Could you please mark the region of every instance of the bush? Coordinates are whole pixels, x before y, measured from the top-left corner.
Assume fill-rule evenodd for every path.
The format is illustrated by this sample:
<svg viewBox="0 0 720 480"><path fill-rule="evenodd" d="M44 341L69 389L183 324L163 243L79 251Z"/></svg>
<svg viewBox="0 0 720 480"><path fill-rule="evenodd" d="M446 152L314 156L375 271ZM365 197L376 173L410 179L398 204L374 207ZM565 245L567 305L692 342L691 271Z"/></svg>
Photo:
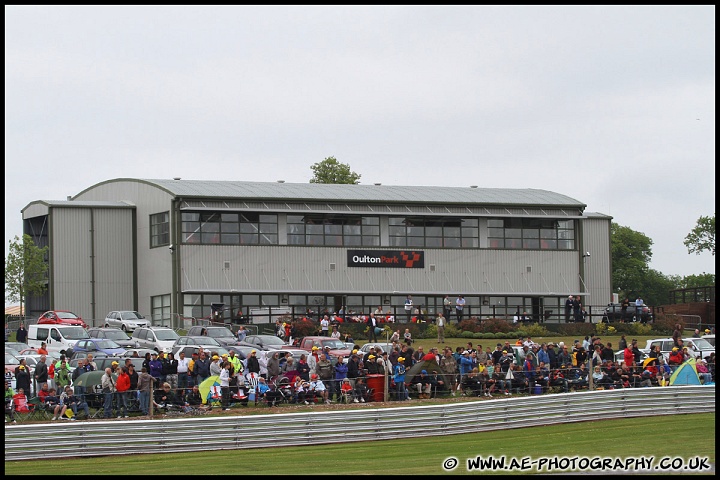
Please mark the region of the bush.
<svg viewBox="0 0 720 480"><path fill-rule="evenodd" d="M665 335L670 336L674 330L676 324L680 324L684 330L685 326L685 323L681 316L675 315L660 314L656 315L653 326L654 330L660 335Z"/></svg>
<svg viewBox="0 0 720 480"><path fill-rule="evenodd" d="M488 339L494 339L496 338L494 333L488 332L483 332L485 333L481 333L481 337L479 338Z"/></svg>
<svg viewBox="0 0 720 480"><path fill-rule="evenodd" d="M502 332L498 332L498 333L493 334L494 338L497 339L503 339L507 337L508 336L507 334Z"/></svg>
<svg viewBox="0 0 720 480"><path fill-rule="evenodd" d="M652 326L648 324L643 324L639 322L632 323L626 324L629 328L628 332L632 335L643 336L649 335L652 331Z"/></svg>
<svg viewBox="0 0 720 480"><path fill-rule="evenodd" d="M484 337L485 333L480 332L476 332L473 334L473 338L476 339L481 339L486 338Z"/></svg>
<svg viewBox="0 0 720 480"><path fill-rule="evenodd" d="M462 331L461 334L461 338L473 339L474 332L470 331Z"/></svg>
<svg viewBox="0 0 720 480"><path fill-rule="evenodd" d="M319 325L309 320L305 319L301 319L296 321L294 325L295 327L296 336L299 338L316 335L318 333Z"/></svg>
<svg viewBox="0 0 720 480"><path fill-rule="evenodd" d="M494 333L503 332L509 332L512 328L512 326L507 320L495 318L490 318L479 321L479 329L478 331Z"/></svg>
<svg viewBox="0 0 720 480"><path fill-rule="evenodd" d="M525 337L529 336L534 337L544 337L548 335L549 331L543 326L537 323L530 325L525 328Z"/></svg>
<svg viewBox="0 0 720 480"><path fill-rule="evenodd" d="M469 319L465 319L460 322L457 326L458 329L463 332L468 331L474 333L480 331L480 323L474 318Z"/></svg>

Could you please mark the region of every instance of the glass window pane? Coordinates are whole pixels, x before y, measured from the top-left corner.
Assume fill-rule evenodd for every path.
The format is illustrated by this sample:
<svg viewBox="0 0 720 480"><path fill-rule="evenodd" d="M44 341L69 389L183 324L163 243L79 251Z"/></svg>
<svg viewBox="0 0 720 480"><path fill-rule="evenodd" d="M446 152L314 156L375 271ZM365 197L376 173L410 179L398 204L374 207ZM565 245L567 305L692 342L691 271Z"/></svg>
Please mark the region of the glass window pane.
<svg viewBox="0 0 720 480"><path fill-rule="evenodd" d="M324 231L326 235L341 235L342 233L342 225L331 224L329 225L324 225Z"/></svg>
<svg viewBox="0 0 720 480"><path fill-rule="evenodd" d="M504 236L504 229L498 228L489 228L488 231L488 237L501 238L505 237Z"/></svg>
<svg viewBox="0 0 720 480"><path fill-rule="evenodd" d="M488 227L493 228L491 227L500 228L504 228L504 223L502 219L488 219L487 222Z"/></svg>
<svg viewBox="0 0 720 480"><path fill-rule="evenodd" d="M365 246L380 246L380 241L379 237L362 237L362 245Z"/></svg>
<svg viewBox="0 0 720 480"><path fill-rule="evenodd" d="M362 224L365 225L379 225L379 217L362 217Z"/></svg>
<svg viewBox="0 0 720 480"><path fill-rule="evenodd" d="M239 231L239 223L222 223L221 225L221 229L223 233L238 233Z"/></svg>
<svg viewBox="0 0 720 480"><path fill-rule="evenodd" d="M288 235L288 244L291 245L303 245L304 243L304 236L302 235Z"/></svg>
<svg viewBox="0 0 720 480"><path fill-rule="evenodd" d="M410 247L423 247L424 245L424 237L408 237L407 242L407 246Z"/></svg>
<svg viewBox="0 0 720 480"><path fill-rule="evenodd" d="M361 231L361 226L359 225L345 225L343 228L343 233L346 235L360 235Z"/></svg>
<svg viewBox="0 0 720 480"><path fill-rule="evenodd" d="M464 218L462 224L463 227L478 227L479 225L479 220L476 218Z"/></svg>
<svg viewBox="0 0 720 480"><path fill-rule="evenodd" d="M543 249L557 249L557 240L553 239L541 239L540 242L540 248Z"/></svg>
<svg viewBox="0 0 720 480"><path fill-rule="evenodd" d="M380 231L379 226L364 226L363 225L362 230L363 235L379 235Z"/></svg>
<svg viewBox="0 0 720 480"><path fill-rule="evenodd" d="M390 226L389 229L389 235L392 236L405 236L405 227L395 226Z"/></svg>
<svg viewBox="0 0 720 480"><path fill-rule="evenodd" d="M521 238L521 236L522 230L518 228L507 228L509 229L505 229L505 237L508 238Z"/></svg>
<svg viewBox="0 0 720 480"><path fill-rule="evenodd" d="M390 226L397 225L405 225L405 221L404 217L388 217L388 222Z"/></svg>
<svg viewBox="0 0 720 480"><path fill-rule="evenodd" d="M257 244L258 242L258 235L256 234L252 234L246 233L240 235L240 243L243 244Z"/></svg>
<svg viewBox="0 0 720 480"><path fill-rule="evenodd" d="M445 227L444 230L444 236L447 237L454 237L452 238L460 237L460 228L458 227Z"/></svg>
<svg viewBox="0 0 720 480"><path fill-rule="evenodd" d="M442 247L442 238L440 237L426 237L426 246L432 248L438 248Z"/></svg>
<svg viewBox="0 0 720 480"><path fill-rule="evenodd" d="M304 216L298 215L287 215L287 223L290 224L304 224L303 217Z"/></svg>
<svg viewBox="0 0 720 480"><path fill-rule="evenodd" d="M278 243L278 239L276 234L263 234L259 236L260 240L260 244L266 245L267 244L277 245Z"/></svg>
<svg viewBox="0 0 720 480"><path fill-rule="evenodd" d="M425 233L428 237L432 236L433 237L438 237L442 236L442 227L437 226L433 226L431 227L426 227L426 231Z"/></svg>
<svg viewBox="0 0 720 480"><path fill-rule="evenodd" d="M463 238L462 241L462 247L465 248L477 248L479 243L477 238Z"/></svg>
<svg viewBox="0 0 720 480"><path fill-rule="evenodd" d="M277 215L275 214L260 214L258 220L262 223L277 223Z"/></svg>
<svg viewBox="0 0 720 480"><path fill-rule="evenodd" d="M237 234L222 234L221 237L221 243L224 244L239 244L239 235Z"/></svg>
<svg viewBox="0 0 720 480"><path fill-rule="evenodd" d="M406 238L404 237L390 237L389 240L390 246L399 247L407 246L406 245Z"/></svg>
<svg viewBox="0 0 720 480"><path fill-rule="evenodd" d="M361 244L361 237L359 236L345 236L344 239L344 244L348 246L360 246Z"/></svg>
<svg viewBox="0 0 720 480"><path fill-rule="evenodd" d="M447 248L459 248L460 246L460 239L458 238L448 238L446 237L444 242L444 246Z"/></svg>
<svg viewBox="0 0 720 480"><path fill-rule="evenodd" d="M305 228L306 228L306 234L310 235L311 234L316 235L320 234L321 236L323 233L323 225L307 224Z"/></svg>
<svg viewBox="0 0 720 480"><path fill-rule="evenodd" d="M523 232L523 238L532 238L534 239L539 238L539 230L535 229L524 229Z"/></svg>
<svg viewBox="0 0 720 480"><path fill-rule="evenodd" d="M238 222L239 218L238 214L234 213L222 213L221 216L221 220L224 222Z"/></svg>
<svg viewBox="0 0 720 480"><path fill-rule="evenodd" d="M306 238L306 244L309 245L323 245L324 243L324 237L321 235L307 235Z"/></svg>
<svg viewBox="0 0 720 480"><path fill-rule="evenodd" d="M537 239L524 239L523 242L523 248L532 249L538 249L539 247L539 240Z"/></svg>
<svg viewBox="0 0 720 480"><path fill-rule="evenodd" d="M248 223L241 223L240 226L240 232L243 233L257 233L258 227L256 224Z"/></svg>
<svg viewBox="0 0 720 480"><path fill-rule="evenodd" d="M277 233L277 224L260 224L259 229L260 227L260 233Z"/></svg>
<svg viewBox="0 0 720 480"><path fill-rule="evenodd" d="M181 216L181 218L183 222L190 221L199 221L200 216L199 213L193 212L183 212Z"/></svg>
<svg viewBox="0 0 720 480"><path fill-rule="evenodd" d="M415 237L424 236L424 227L408 227L407 230L407 235L410 236Z"/></svg>

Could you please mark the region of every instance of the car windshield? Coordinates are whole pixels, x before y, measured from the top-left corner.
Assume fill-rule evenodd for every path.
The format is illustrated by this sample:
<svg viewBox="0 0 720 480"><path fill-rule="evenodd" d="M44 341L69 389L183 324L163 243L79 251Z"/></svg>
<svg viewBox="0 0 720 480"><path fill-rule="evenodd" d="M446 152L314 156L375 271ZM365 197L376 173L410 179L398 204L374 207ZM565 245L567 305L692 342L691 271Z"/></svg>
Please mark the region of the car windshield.
<svg viewBox="0 0 720 480"><path fill-rule="evenodd" d="M69 326L71 327L66 327L62 329L63 334L66 339L71 340L77 340L90 338L87 333L87 332L83 327L79 326Z"/></svg>
<svg viewBox="0 0 720 480"><path fill-rule="evenodd" d="M19 359L17 359L14 355L7 353L5 353L5 364L19 364Z"/></svg>
<svg viewBox="0 0 720 480"><path fill-rule="evenodd" d="M135 311L130 311L126 312L122 312L120 317L124 320L136 320L140 319L141 320L145 318L144 316L139 313Z"/></svg>
<svg viewBox="0 0 720 480"><path fill-rule="evenodd" d="M56 313L59 318L66 319L78 319L78 316L70 312L59 312L61 311L57 312Z"/></svg>
<svg viewBox="0 0 720 480"><path fill-rule="evenodd" d="M332 349L346 349L346 347L344 343L339 340L335 339L331 339L333 340L323 340L322 343L323 348L327 346L328 346Z"/></svg>
<svg viewBox="0 0 720 480"><path fill-rule="evenodd" d="M285 345L285 344L282 340L277 337L271 336L265 336L261 337L256 337L256 339L260 341L265 345Z"/></svg>
<svg viewBox="0 0 720 480"><path fill-rule="evenodd" d="M218 341L211 337L196 337L194 340L196 343L204 345L221 346L221 345Z"/></svg>
<svg viewBox="0 0 720 480"><path fill-rule="evenodd" d="M100 340L96 342L95 341L97 348L102 349L117 349L122 348L122 347L112 340L107 339L105 340Z"/></svg>
<svg viewBox="0 0 720 480"><path fill-rule="evenodd" d="M698 338L693 338L692 341L698 349L705 350L713 350L714 346L709 343L706 339Z"/></svg>
<svg viewBox="0 0 720 480"><path fill-rule="evenodd" d="M224 327L219 328L207 328L208 336L215 338L223 338L230 337L234 338L233 332Z"/></svg>
<svg viewBox="0 0 720 480"><path fill-rule="evenodd" d="M173 341L178 340L179 336L175 331L171 330L156 330L155 334L158 340L165 341L171 340Z"/></svg>
<svg viewBox="0 0 720 480"><path fill-rule="evenodd" d="M107 330L105 331L105 335L108 339L117 340L121 340L125 341L130 339L130 337L124 332L120 330Z"/></svg>

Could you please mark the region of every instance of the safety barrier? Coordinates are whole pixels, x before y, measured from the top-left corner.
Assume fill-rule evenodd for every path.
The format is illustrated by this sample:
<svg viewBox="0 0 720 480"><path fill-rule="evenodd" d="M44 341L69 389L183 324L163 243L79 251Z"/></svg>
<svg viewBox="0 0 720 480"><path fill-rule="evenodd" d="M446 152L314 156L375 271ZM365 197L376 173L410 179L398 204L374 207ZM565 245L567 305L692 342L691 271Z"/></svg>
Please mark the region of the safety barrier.
<svg viewBox="0 0 720 480"><path fill-rule="evenodd" d="M386 408L372 408L372 403L361 409L238 416L197 417L154 420L120 420L80 422L57 424L5 425L5 461L51 458L85 457L154 452L159 453L197 451L196 444L187 441L203 431L203 447L206 451L283 446L292 446L353 441L368 435L375 439L393 439L485 431L597 420L663 415L715 412L715 386L680 386L676 387L610 390L536 396L503 398L438 405Z"/></svg>

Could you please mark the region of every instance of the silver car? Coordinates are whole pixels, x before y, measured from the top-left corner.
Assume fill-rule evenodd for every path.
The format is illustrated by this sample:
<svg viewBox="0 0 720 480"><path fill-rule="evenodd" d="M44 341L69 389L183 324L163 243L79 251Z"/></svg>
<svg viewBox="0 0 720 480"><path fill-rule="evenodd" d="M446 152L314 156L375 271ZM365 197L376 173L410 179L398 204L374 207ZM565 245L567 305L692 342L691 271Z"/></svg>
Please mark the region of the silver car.
<svg viewBox="0 0 720 480"><path fill-rule="evenodd" d="M136 311L110 311L105 319L105 327L117 327L127 332L131 332L140 327L147 327L150 323L143 315Z"/></svg>

